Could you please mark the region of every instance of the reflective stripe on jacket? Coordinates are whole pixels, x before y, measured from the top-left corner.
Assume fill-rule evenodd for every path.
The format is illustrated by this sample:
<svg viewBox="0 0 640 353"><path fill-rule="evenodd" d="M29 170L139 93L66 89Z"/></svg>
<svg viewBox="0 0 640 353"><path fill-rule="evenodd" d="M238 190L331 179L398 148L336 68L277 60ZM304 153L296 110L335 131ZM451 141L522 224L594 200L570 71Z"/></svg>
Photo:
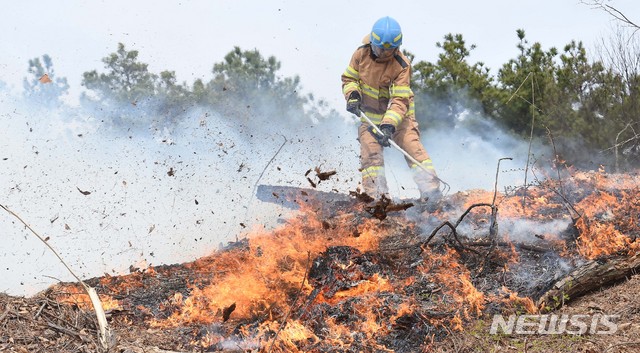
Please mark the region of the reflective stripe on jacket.
<svg viewBox="0 0 640 353"><path fill-rule="evenodd" d="M358 91L362 98L362 109L375 124L391 124L396 127L401 123L405 116L414 114L413 101L413 93L410 88L410 82L411 72L410 63L406 56L398 50L394 56L384 60L378 59L373 55L370 44L365 44L355 51L347 68L341 77L343 93L347 100L351 92Z"/></svg>

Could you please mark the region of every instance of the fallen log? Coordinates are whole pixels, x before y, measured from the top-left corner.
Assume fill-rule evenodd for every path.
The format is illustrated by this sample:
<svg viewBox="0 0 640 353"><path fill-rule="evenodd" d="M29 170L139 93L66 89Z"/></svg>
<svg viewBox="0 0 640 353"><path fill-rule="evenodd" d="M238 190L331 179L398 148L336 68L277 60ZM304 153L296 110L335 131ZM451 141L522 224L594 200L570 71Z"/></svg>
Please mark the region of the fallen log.
<svg viewBox="0 0 640 353"><path fill-rule="evenodd" d="M464 244L467 246L484 247L499 246L504 247L508 247L513 246L517 248L535 252L542 253L557 251L562 249L557 249L553 247L543 246L539 246L531 244L515 242L499 242L495 243L491 242L472 242Z"/></svg>
<svg viewBox="0 0 640 353"><path fill-rule="evenodd" d="M550 289L543 293L536 303L542 312L546 312L554 310L564 305L567 301L601 288L607 285L622 280L635 272L640 266L640 254L636 254L628 257L613 257L591 260L585 263L551 285Z"/></svg>

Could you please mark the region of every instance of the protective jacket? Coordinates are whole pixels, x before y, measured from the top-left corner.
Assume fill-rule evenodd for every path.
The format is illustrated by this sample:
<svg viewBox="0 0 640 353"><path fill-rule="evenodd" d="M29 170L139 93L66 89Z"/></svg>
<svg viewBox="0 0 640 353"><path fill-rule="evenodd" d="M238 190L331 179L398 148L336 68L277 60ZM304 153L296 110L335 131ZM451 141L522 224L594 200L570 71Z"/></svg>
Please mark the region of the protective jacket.
<svg viewBox="0 0 640 353"><path fill-rule="evenodd" d="M406 115L414 115L413 102L413 93L410 88L410 61L399 50L391 57L383 60L376 58L371 49L371 45L367 43L358 48L353 54L349 65L341 77L342 81L343 93L347 99L352 91L358 91L362 98L362 109L375 124L390 124L397 128Z"/></svg>

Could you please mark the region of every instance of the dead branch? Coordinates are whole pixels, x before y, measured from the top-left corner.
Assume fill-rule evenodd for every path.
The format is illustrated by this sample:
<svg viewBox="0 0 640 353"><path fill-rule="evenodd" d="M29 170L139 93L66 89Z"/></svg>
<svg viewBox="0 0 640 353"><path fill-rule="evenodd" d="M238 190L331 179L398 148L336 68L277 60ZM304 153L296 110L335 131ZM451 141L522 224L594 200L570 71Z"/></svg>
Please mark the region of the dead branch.
<svg viewBox="0 0 640 353"><path fill-rule="evenodd" d="M296 318L296 320L297 320L301 319L304 315L306 311L306 310L313 302L317 296L320 292L321 287L316 287L307 297L307 299L304 305L300 310Z"/></svg>
<svg viewBox="0 0 640 353"><path fill-rule="evenodd" d="M582 217L582 215L567 198L567 197L554 188L553 187L549 187L550 190L558 195L563 201L563 203L565 207L570 214L570 216L574 221Z"/></svg>
<svg viewBox="0 0 640 353"><path fill-rule="evenodd" d="M619 149L628 143L635 141L640 140L640 134L637 133L633 127L633 123L627 123L625 127L616 135L616 143L612 146L602 151L605 152L613 149L615 157L615 169L617 173L619 170ZM627 129L631 129L633 136L621 142L618 142L620 137Z"/></svg>
<svg viewBox="0 0 640 353"><path fill-rule="evenodd" d="M500 242L496 243L490 242L474 242L472 243L467 243L468 246L472 246L483 247L490 246L488 247L494 246L509 247L512 245L518 248L526 250L535 252L544 253L556 250L553 248L542 247L529 244L516 243L506 242Z"/></svg>
<svg viewBox="0 0 640 353"><path fill-rule="evenodd" d="M254 196L256 193L256 189L259 183L265 172L269 166L281 151L285 145L288 141L286 137L282 134L284 141L272 157L267 163L258 177L253 187L251 197L250 197L248 205L247 204L244 220L247 221L249 212L251 207L250 207L253 200ZM236 235L236 237L236 243L238 240Z"/></svg>
<svg viewBox="0 0 640 353"><path fill-rule="evenodd" d="M562 194L564 194L562 180L559 167L561 164L558 158L558 154L553 135L551 131L548 126L545 125L545 128L554 153L554 159L556 167L557 178L558 178L559 189Z"/></svg>
<svg viewBox="0 0 640 353"><path fill-rule="evenodd" d="M10 313L11 309L9 305L8 304L4 311L0 316L0 323L2 323L8 315Z"/></svg>
<svg viewBox="0 0 640 353"><path fill-rule="evenodd" d="M618 347L624 346L635 345L640 345L640 341L635 341L631 342L624 342L610 345L602 352L605 353L611 349Z"/></svg>
<svg viewBox="0 0 640 353"><path fill-rule="evenodd" d="M46 307L48 303L46 301L43 303L42 304L37 312L34 316L34 320L38 318L42 312L42 310Z"/></svg>
<svg viewBox="0 0 640 353"><path fill-rule="evenodd" d="M571 218L574 222L578 219L582 217L582 215L574 206L568 199L564 194L564 193L553 187L549 185L545 188L553 192L561 198L563 206L566 208ZM539 180L535 172L533 172L535 180L542 184Z"/></svg>
<svg viewBox="0 0 640 353"><path fill-rule="evenodd" d="M458 244L462 249L467 250L474 252L474 250L466 247L459 239L457 232L457 226L461 223L464 218L473 208L481 206L492 206L489 204L482 203L472 205L460 216L455 225L448 221L444 222L435 228L427 238L426 240L418 243L400 247L396 247L386 250L399 250L411 248L418 246L420 247L422 252L423 250L435 236L439 230L446 226L451 229L451 233Z"/></svg>
<svg viewBox="0 0 640 353"><path fill-rule="evenodd" d="M448 221L445 221L440 225L433 230L429 237L425 241L420 243L420 249L421 249L420 253L421 253L431 240L437 233L439 230L445 226L448 226L451 230L454 237L457 242L462 249L467 249L460 241L457 236L456 227Z"/></svg>
<svg viewBox="0 0 640 353"><path fill-rule="evenodd" d="M498 231L497 216L497 208L495 204L497 196L498 176L499 176L500 164L502 160L511 160L513 159L510 157L499 158L498 162L496 172L494 188L494 193L491 205L490 204L491 210L490 235L491 241L497 242ZM526 176L525 178L525 185L526 183Z"/></svg>
<svg viewBox="0 0 640 353"><path fill-rule="evenodd" d="M84 341L87 338L85 338L78 332L64 327L53 323L49 321L47 321L47 326L59 332L64 333L68 335L77 337Z"/></svg>
<svg viewBox="0 0 640 353"><path fill-rule="evenodd" d="M426 240L417 244L421 247L421 252L423 251L424 247L426 247L432 239L437 234L439 230L446 226L448 226L451 230L451 234L457 242L461 249L470 251L480 255L479 253L474 250L467 247L459 240L457 233L457 228L464 218L473 208L483 206L494 207L490 204L484 203L480 203L478 204L474 204L467 208L467 209L459 218L456 222L455 225L447 221L444 222L434 229ZM407 248L417 246L415 245L411 245L401 248Z"/></svg>
<svg viewBox="0 0 640 353"><path fill-rule="evenodd" d="M60 261L82 286L89 296L95 312L99 328L99 340L104 351L107 352L116 345L117 341L114 333L109 328L101 301L94 288L91 287L86 284L76 275L53 247L40 235L19 216L0 203L0 208L4 209L8 213L16 218L34 235L49 248Z"/></svg>
<svg viewBox="0 0 640 353"><path fill-rule="evenodd" d="M500 158L498 161L496 172L494 187L494 192L491 206L492 208L494 207L497 196L498 176L499 176L500 164L502 160L513 160L513 158L509 157L502 157L504 158Z"/></svg>
<svg viewBox="0 0 640 353"><path fill-rule="evenodd" d="M525 211L526 207L526 200L527 182L529 163L530 163L531 151L533 141L535 122L535 91L534 86L535 76L532 76L531 85L531 93L532 97L531 108L531 125L529 143L527 155L527 159L525 167L524 188L522 203L523 211Z"/></svg>
<svg viewBox="0 0 640 353"><path fill-rule="evenodd" d="M617 20L629 26L636 28L636 31L640 30L640 26L635 23L630 19L622 12L616 8L608 4L604 4L604 0L594 0L592 1L581 1L582 3L592 7L596 9L600 9L604 11L610 15Z"/></svg>

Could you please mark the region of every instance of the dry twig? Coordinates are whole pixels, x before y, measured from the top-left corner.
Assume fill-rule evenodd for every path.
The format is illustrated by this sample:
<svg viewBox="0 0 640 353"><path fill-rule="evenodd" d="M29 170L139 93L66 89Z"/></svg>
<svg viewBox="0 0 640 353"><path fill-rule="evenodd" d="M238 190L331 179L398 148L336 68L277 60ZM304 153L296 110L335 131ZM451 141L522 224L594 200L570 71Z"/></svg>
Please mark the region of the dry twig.
<svg viewBox="0 0 640 353"><path fill-rule="evenodd" d="M605 353L611 349L618 347L632 345L640 345L640 341L635 341L631 342L624 342L610 345L610 346L603 350L603 353Z"/></svg>
<svg viewBox="0 0 640 353"><path fill-rule="evenodd" d="M98 295L94 288L91 287L86 284L76 275L53 247L40 235L19 216L0 203L0 208L4 209L8 213L16 218L34 235L48 247L73 276L82 286L87 293L93 305L98 323L100 335L99 340L104 351L109 352L116 344L116 338L114 333L112 333L108 325L102 304Z"/></svg>

